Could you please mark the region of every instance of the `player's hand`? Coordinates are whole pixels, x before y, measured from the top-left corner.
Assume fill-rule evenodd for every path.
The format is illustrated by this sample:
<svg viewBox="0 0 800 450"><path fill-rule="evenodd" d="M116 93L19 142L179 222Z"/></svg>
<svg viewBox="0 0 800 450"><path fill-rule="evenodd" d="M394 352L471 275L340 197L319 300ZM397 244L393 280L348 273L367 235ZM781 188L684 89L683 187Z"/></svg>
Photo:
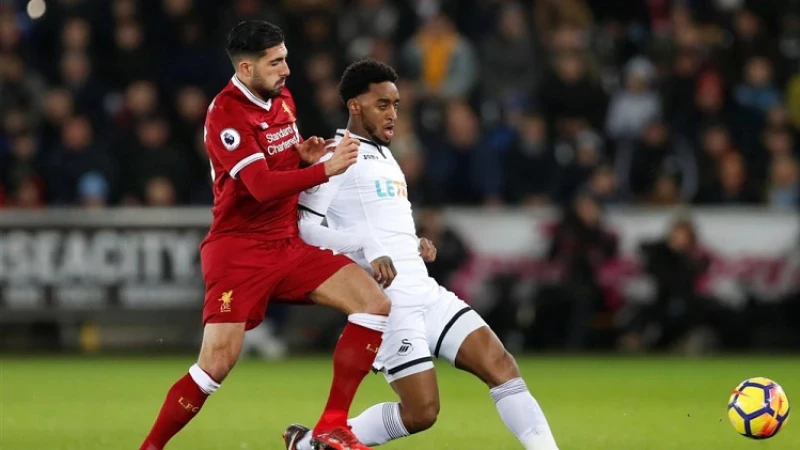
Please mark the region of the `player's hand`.
<svg viewBox="0 0 800 450"><path fill-rule="evenodd" d="M389 256L381 256L372 261L371 264L373 271L375 280L384 288L388 288L392 283L397 274L397 273L392 260Z"/></svg>
<svg viewBox="0 0 800 450"><path fill-rule="evenodd" d="M343 173L351 166L356 163L358 154L359 142L357 139L351 137L349 131L346 131L343 138L336 147L331 158L324 163L326 175L329 177Z"/></svg>
<svg viewBox="0 0 800 450"><path fill-rule="evenodd" d="M319 161L322 156L329 152L328 146L332 145L333 141L332 139L327 140L314 136L295 146L294 148L298 153L302 162L308 165L312 165Z"/></svg>
<svg viewBox="0 0 800 450"><path fill-rule="evenodd" d="M420 245L419 249L421 256L426 263L430 263L435 261L437 254L437 250L435 246L432 241L426 238L420 238Z"/></svg>

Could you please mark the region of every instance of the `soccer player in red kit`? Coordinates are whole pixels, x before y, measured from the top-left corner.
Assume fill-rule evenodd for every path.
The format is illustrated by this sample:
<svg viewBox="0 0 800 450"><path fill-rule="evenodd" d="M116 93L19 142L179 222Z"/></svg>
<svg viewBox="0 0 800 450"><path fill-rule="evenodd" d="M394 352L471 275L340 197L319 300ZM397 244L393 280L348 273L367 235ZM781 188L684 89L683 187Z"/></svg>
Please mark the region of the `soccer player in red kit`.
<svg viewBox="0 0 800 450"><path fill-rule="evenodd" d="M348 314L348 321L333 354L333 380L327 405L313 433L315 448L333 450L370 450L353 436L346 422L353 397L376 357L390 303L371 276L345 256L305 244L299 237L297 203L299 193L327 181L332 176L342 173L357 160L358 140L348 137L336 146L329 161L311 166L327 151L325 141L316 137L303 141L295 124L295 105L285 83L288 76L287 53L281 28L264 21L245 21L235 26L229 36L227 52L237 72L209 106L205 127L205 141L211 163L214 196L213 221L208 235L201 246L201 259L206 292L203 315L204 333L198 361L169 391L155 423L140 450L159 450L197 414L210 394L217 390L238 359L245 332L262 322L269 299L315 303L330 306ZM386 259L373 269L379 282L392 262Z"/></svg>

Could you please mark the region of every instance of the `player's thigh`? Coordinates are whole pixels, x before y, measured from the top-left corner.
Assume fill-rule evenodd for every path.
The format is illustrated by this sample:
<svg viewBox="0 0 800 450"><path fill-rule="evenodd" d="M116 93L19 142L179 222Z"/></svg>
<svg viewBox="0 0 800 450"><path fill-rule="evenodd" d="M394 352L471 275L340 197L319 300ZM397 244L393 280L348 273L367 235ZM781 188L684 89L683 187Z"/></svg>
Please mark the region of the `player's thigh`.
<svg viewBox="0 0 800 450"><path fill-rule="evenodd" d="M514 358L505 348L501 341L487 325L475 330L466 337L457 352L454 366L474 375L481 380L491 388L502 385L510 380L521 376L518 366Z"/></svg>
<svg viewBox="0 0 800 450"><path fill-rule="evenodd" d="M280 264L280 251L256 241L237 239L225 239L206 244L201 251L201 257L205 287L205 296L203 312L203 325L222 323L244 323L247 330L253 328L263 321L268 301L281 278L283 270Z"/></svg>
<svg viewBox="0 0 800 450"><path fill-rule="evenodd" d="M439 287L437 293L438 299L427 308L425 316L429 343L431 351L434 357L442 359L454 366L460 348L471 333L488 326L483 318L468 305L454 294L443 287Z"/></svg>
<svg viewBox="0 0 800 450"><path fill-rule="evenodd" d="M300 301L307 298L315 303L337 309L347 314L364 313L387 315L389 311L389 301L376 282L360 267L347 257L301 243L295 249L298 262L279 284L275 293L281 300Z"/></svg>
<svg viewBox="0 0 800 450"><path fill-rule="evenodd" d="M217 382L222 382L230 372L237 361L241 351L245 330L245 322L236 323L208 323L204 328L202 345L198 359L198 366Z"/></svg>
<svg viewBox="0 0 800 450"><path fill-rule="evenodd" d="M419 307L403 307L395 304L391 309L379 351L373 364L374 370L382 372L390 384L397 380L422 372L433 369L433 359L430 352L426 333L424 309Z"/></svg>

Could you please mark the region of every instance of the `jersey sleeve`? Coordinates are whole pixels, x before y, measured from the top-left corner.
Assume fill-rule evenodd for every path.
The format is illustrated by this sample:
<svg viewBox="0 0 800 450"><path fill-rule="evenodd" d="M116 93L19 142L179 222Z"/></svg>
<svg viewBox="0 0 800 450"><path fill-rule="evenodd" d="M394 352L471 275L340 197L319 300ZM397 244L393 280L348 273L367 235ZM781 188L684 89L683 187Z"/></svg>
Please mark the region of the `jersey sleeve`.
<svg viewBox="0 0 800 450"><path fill-rule="evenodd" d="M249 165L259 160L264 160L265 156L258 144L254 126L249 123L247 112L242 108L234 104L226 103L218 104L216 100L210 109L206 120L205 137L205 143L210 158L216 159L232 178L236 179L240 171Z"/></svg>
<svg viewBox="0 0 800 450"><path fill-rule="evenodd" d="M349 174L350 174L350 168L342 174L331 177L327 182L304 191L299 196L298 204L300 208L321 218L324 218L331 203ZM316 164L321 164L332 157L332 153L328 153L321 158Z"/></svg>

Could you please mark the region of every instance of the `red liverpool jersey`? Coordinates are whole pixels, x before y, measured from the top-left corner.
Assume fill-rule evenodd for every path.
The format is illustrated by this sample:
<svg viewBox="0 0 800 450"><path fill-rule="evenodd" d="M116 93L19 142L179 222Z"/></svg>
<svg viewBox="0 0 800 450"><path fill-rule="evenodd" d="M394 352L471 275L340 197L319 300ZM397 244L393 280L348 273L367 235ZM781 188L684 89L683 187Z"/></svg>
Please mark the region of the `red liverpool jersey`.
<svg viewBox="0 0 800 450"><path fill-rule="evenodd" d="M293 147L303 141L296 125L294 100L286 87L279 96L265 102L257 97L240 81L234 76L224 89L217 95L208 108L204 131L204 140L210 160L214 194L213 219L207 240L230 234L261 240L275 240L298 236L297 217L298 194L274 201L262 203L252 196L243 182L237 179L239 172L249 164L265 159L270 170L280 171L299 169L300 157Z"/></svg>

